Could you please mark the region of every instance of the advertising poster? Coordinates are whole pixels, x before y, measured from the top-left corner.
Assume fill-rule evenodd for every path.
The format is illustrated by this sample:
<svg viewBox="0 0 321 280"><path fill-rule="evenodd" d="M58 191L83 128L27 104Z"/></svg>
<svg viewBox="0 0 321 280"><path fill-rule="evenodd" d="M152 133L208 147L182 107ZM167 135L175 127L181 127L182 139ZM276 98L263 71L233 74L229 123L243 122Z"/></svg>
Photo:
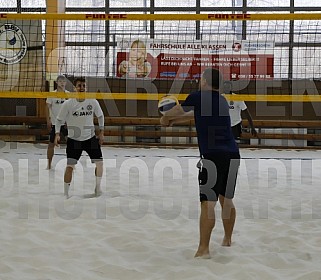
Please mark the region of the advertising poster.
<svg viewBox="0 0 321 280"><path fill-rule="evenodd" d="M274 49L274 42L260 41L248 41L244 40L236 41L189 41L155 40L139 39L124 39L117 43L117 49L116 68L117 77L132 78L174 79L198 79L205 68L212 67L220 69L226 80L239 80L243 79L252 80L266 80L273 79Z"/></svg>

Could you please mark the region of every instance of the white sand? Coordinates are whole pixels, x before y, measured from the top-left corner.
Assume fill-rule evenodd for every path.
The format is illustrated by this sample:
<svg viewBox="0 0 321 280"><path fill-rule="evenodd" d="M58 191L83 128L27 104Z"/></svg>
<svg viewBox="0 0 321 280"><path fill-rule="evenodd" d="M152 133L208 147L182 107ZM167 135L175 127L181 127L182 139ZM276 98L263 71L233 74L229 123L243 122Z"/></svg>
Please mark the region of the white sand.
<svg viewBox="0 0 321 280"><path fill-rule="evenodd" d="M193 259L198 243L198 224L199 208L196 164L198 153L196 149L177 150L167 149L152 149L104 148L105 172L102 184L104 193L100 198L83 198L94 192L93 165L87 162L89 157L83 156L76 169L74 185L71 190L72 197L66 201L63 196L63 173L65 165L64 149L57 149L53 163L55 170L46 171L46 146L39 145L7 143L6 147L0 146L0 280L56 279L63 280L72 279L229 279L283 279L321 280L321 151L241 150L242 159L235 200L238 213L232 248L220 247L223 231L221 221L217 221L212 237L211 246L212 260Z"/></svg>

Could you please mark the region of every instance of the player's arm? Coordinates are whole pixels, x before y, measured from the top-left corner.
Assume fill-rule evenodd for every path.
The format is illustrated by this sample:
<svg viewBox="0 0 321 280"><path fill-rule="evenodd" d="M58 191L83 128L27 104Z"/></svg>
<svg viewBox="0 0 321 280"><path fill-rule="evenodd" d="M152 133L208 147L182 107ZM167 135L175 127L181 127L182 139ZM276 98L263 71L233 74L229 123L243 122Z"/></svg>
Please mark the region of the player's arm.
<svg viewBox="0 0 321 280"><path fill-rule="evenodd" d="M99 144L102 145L104 141L104 115L102 110L100 106L98 101L96 100L95 114L97 117L99 128L99 135L98 133Z"/></svg>
<svg viewBox="0 0 321 280"><path fill-rule="evenodd" d="M183 123L194 119L194 111L192 110L186 112L180 104L178 104L164 114L165 115L161 117L160 121L161 125L168 126L170 126L174 124Z"/></svg>
<svg viewBox="0 0 321 280"><path fill-rule="evenodd" d="M247 108L242 111L242 112L247 119L249 123L251 131L251 134L256 137L257 137L257 132L254 126L252 117L248 109Z"/></svg>
<svg viewBox="0 0 321 280"><path fill-rule="evenodd" d="M57 118L55 128L55 138L54 142L55 146L59 146L60 138L60 129L62 125L64 125L65 122L63 122L65 121Z"/></svg>
<svg viewBox="0 0 321 280"><path fill-rule="evenodd" d="M99 138L99 144L102 145L104 141L104 115L99 116L101 117L97 117L98 121L99 129L98 140Z"/></svg>
<svg viewBox="0 0 321 280"><path fill-rule="evenodd" d="M55 146L58 146L60 141L60 134L61 126L63 126L65 125L68 113L66 103L68 102L65 102L62 106L59 113L58 114L56 121L55 130L55 138L54 142Z"/></svg>
<svg viewBox="0 0 321 280"><path fill-rule="evenodd" d="M50 116L51 116L52 105L51 103L47 103L46 101L46 111L45 109L46 117L47 127L50 131L52 124Z"/></svg>

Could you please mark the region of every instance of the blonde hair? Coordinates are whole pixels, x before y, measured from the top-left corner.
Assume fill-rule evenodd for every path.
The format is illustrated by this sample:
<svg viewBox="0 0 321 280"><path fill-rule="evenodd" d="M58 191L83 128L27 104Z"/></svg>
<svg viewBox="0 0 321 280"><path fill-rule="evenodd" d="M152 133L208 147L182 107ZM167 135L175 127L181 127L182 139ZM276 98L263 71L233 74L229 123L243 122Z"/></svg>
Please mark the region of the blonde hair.
<svg viewBox="0 0 321 280"><path fill-rule="evenodd" d="M131 47L132 49L134 45L138 45L136 46L142 48L146 49L146 46L144 42L138 39L134 41L133 41L131 45Z"/></svg>
<svg viewBox="0 0 321 280"><path fill-rule="evenodd" d="M140 49L144 49L144 56L146 60L147 51L146 48L146 44L142 41L138 39L134 41L133 41L131 45L131 49L133 49L136 44L137 46L137 48Z"/></svg>

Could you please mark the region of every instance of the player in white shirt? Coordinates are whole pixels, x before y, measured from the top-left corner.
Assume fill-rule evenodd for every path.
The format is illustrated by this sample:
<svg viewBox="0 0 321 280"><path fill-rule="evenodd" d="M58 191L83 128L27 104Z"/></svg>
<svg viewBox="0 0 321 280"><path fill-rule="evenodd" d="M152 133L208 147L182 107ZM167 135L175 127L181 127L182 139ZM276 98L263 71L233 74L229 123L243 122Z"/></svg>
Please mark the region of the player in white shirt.
<svg viewBox="0 0 321 280"><path fill-rule="evenodd" d="M104 116L98 101L94 99L70 99L65 101L57 117L55 144L57 147L60 140L59 127L66 123L68 130L68 135L66 152L67 156L67 165L64 176L64 195L69 199L69 189L72 179L72 175L74 167L80 158L83 151L86 151L92 161L96 166L95 172L96 180L95 195L100 196L102 192L101 187L101 182L103 171L103 158L101 148L104 138ZM74 87L77 92L86 92L86 86L85 79L81 78L74 79ZM99 129L100 131L98 136L95 135L94 116L98 117Z"/></svg>
<svg viewBox="0 0 321 280"><path fill-rule="evenodd" d="M244 115L248 120L249 124L251 128L251 134L256 137L257 137L257 133L255 128L253 122L250 112L248 110L246 105L244 101L236 101L230 100L229 102L228 100L229 107L229 111L231 122L231 126L233 134L235 139L239 139L242 133L242 117L243 113ZM224 93L227 94L236 94L231 91L232 89L232 85L230 81L225 81L224 84Z"/></svg>
<svg viewBox="0 0 321 280"><path fill-rule="evenodd" d="M51 165L54 154L54 147L55 131L56 119L62 105L66 100L65 98L47 98L46 100L47 108L46 112L47 126L50 131L49 138L49 142L47 150L47 158L48 162L47 169L51 169ZM61 75L59 75L56 80L57 84L57 88L54 92L69 92L65 89L67 81L67 80L65 76ZM60 131L63 136L67 136L67 130L66 126L62 126Z"/></svg>

